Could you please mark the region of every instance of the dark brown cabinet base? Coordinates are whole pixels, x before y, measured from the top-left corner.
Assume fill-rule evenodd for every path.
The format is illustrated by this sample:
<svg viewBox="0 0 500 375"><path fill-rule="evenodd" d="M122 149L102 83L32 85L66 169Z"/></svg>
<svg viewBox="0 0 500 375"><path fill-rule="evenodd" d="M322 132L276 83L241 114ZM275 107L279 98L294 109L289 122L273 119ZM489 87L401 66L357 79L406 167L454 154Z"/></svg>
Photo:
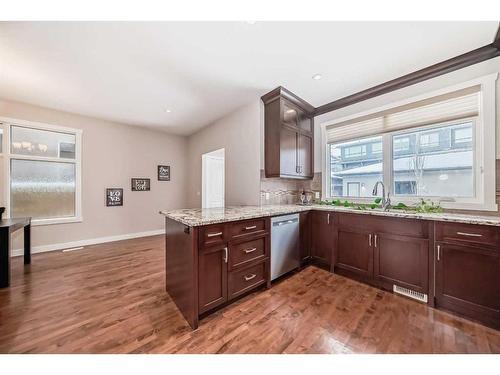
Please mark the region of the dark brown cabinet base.
<svg viewBox="0 0 500 375"><path fill-rule="evenodd" d="M436 224L437 239L435 252L436 276L436 306L485 323L500 329L500 250L492 240L498 236L498 229L491 227L472 226L466 228L452 224Z"/></svg>
<svg viewBox="0 0 500 375"><path fill-rule="evenodd" d="M188 227L174 220L166 218L166 289L192 328L196 330L200 317L261 286L270 286L270 267L269 263L270 245L270 218L262 218L196 227Z"/></svg>
<svg viewBox="0 0 500 375"><path fill-rule="evenodd" d="M394 285L410 289L425 294L429 293L429 240L432 230L428 221L381 217L374 217L356 214L337 214L336 243L334 247L334 272L359 280L384 289L392 291Z"/></svg>
<svg viewBox="0 0 500 375"><path fill-rule="evenodd" d="M313 210L300 213L300 257L302 265L312 263L337 273L389 291L398 286L427 297L428 304L500 329L500 231L498 227L384 217L353 213ZM187 227L174 220L166 219L166 286L168 292L190 325L196 329L200 317L261 286L270 286L270 218L258 218L249 220L196 227Z"/></svg>

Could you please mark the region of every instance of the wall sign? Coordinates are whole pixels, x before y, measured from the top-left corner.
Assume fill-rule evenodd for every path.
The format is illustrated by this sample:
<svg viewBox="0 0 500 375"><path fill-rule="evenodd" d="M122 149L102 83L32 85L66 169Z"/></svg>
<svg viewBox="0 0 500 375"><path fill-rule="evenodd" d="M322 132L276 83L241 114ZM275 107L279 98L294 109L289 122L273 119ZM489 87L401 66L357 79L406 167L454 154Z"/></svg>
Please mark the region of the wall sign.
<svg viewBox="0 0 500 375"><path fill-rule="evenodd" d="M131 187L132 191L150 191L150 179L148 178L132 178L131 181Z"/></svg>
<svg viewBox="0 0 500 375"><path fill-rule="evenodd" d="M107 188L106 191L106 206L123 206L123 189L121 188Z"/></svg>
<svg viewBox="0 0 500 375"><path fill-rule="evenodd" d="M170 181L170 166L158 165L158 181Z"/></svg>

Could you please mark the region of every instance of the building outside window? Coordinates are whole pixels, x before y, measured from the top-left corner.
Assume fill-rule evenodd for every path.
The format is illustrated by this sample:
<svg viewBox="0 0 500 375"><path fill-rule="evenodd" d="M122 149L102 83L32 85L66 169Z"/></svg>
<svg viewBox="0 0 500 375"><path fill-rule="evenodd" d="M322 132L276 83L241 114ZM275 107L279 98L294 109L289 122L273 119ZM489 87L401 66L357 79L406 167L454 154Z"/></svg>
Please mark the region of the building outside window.
<svg viewBox="0 0 500 375"><path fill-rule="evenodd" d="M48 224L81 221L80 182L80 163L81 131L49 125L12 120L3 122L2 127L4 138L4 178L6 182L7 190L4 194L7 202L8 215L13 218L20 217L32 217L34 224Z"/></svg>

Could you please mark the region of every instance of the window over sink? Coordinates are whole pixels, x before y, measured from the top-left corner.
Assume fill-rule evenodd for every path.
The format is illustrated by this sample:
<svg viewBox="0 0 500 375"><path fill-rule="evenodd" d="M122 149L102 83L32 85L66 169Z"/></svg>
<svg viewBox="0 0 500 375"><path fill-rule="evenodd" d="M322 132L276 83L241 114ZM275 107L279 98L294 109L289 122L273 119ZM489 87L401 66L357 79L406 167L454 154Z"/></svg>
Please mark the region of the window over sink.
<svg viewBox="0 0 500 375"><path fill-rule="evenodd" d="M438 202L445 208L496 210L495 188L495 84L497 73L482 78L416 98L323 124L323 140L325 144L324 185L324 199L353 198L363 203L374 200L372 193L376 181L382 181L395 202L412 204L423 198Z"/></svg>

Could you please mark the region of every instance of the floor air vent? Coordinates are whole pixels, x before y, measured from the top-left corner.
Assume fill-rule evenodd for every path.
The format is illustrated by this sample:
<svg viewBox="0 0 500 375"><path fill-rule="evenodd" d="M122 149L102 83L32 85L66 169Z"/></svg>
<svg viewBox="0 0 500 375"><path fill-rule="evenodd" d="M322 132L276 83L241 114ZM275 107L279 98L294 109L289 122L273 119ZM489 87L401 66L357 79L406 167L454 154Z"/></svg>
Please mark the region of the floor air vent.
<svg viewBox="0 0 500 375"><path fill-rule="evenodd" d="M417 292L407 288L402 287L395 285L393 285L393 289L394 293L397 293L422 302L427 303L428 301L428 295L420 292Z"/></svg>

